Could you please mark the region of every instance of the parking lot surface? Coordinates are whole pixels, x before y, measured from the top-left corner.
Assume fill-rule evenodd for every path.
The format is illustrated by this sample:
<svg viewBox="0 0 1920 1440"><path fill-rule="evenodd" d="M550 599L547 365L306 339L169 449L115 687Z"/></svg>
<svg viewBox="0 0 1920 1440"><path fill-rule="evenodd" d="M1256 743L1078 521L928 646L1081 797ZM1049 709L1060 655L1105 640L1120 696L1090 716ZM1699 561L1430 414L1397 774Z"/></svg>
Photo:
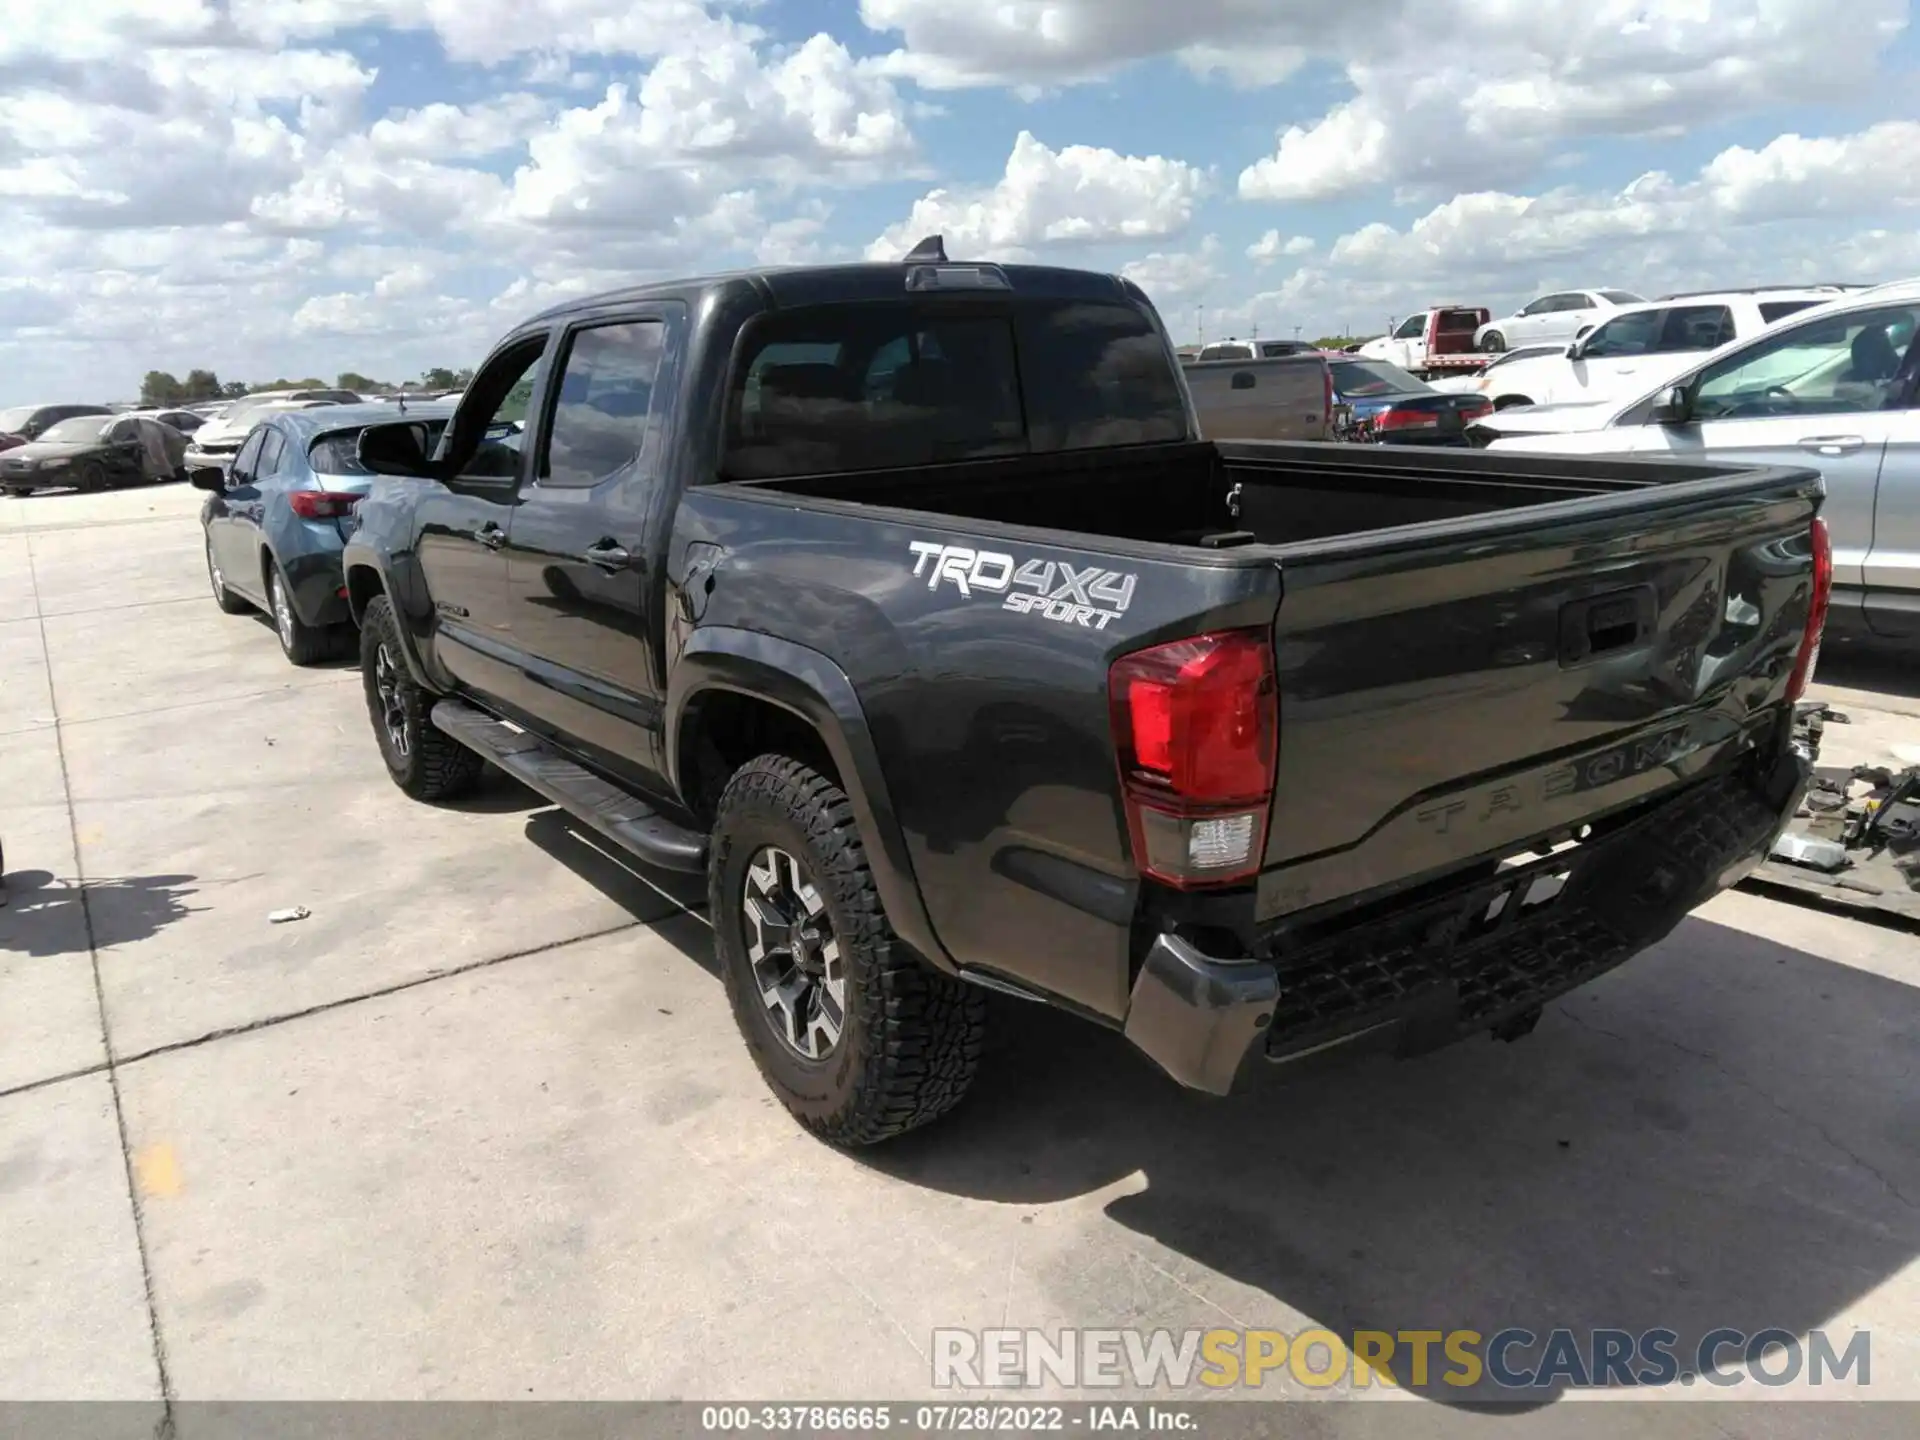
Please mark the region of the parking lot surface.
<svg viewBox="0 0 1920 1440"><path fill-rule="evenodd" d="M473 802L441 810L408 802L387 780L368 729L357 669L288 667L264 622L217 613L205 583L195 491L170 487L0 502L0 816L12 901L0 914L0 1398L904 1398L931 1394L936 1327L1506 1328L1872 1330L1872 1394L1920 1399L1920 950L1914 934L1739 892L1716 900L1659 949L1556 1005L1523 1043L1476 1041L1422 1060L1265 1076L1227 1102L1180 1092L1111 1034L1013 1001L996 1009L992 1056L971 1099L946 1123L860 1157L826 1149L797 1130L759 1082L716 981L696 881L640 873L603 853L534 796L497 777ZM1914 671L1830 654L1822 677L1860 727L1847 743L1920 741ZM1568 1424L1552 1388L1516 1420L1412 1398L1459 1431ZM1700 1405L1649 1411L1648 1427L1706 1434ZM1339 1396L1277 1375L1265 1396ZM1667 1393L1751 1400L1756 1390L1692 1386Z"/></svg>

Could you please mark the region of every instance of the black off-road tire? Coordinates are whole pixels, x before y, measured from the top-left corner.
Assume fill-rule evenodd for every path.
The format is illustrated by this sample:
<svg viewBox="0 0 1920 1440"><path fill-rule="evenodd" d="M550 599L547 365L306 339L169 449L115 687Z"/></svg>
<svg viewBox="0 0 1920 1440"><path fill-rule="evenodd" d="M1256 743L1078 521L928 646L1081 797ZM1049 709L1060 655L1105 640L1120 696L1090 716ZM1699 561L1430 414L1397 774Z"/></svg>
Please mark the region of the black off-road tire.
<svg viewBox="0 0 1920 1440"><path fill-rule="evenodd" d="M250 603L226 585L223 575L213 554L210 537L202 537L210 584L216 604L222 613L234 616L254 609Z"/></svg>
<svg viewBox="0 0 1920 1440"><path fill-rule="evenodd" d="M439 697L419 686L407 669L398 620L387 597L381 594L369 602L362 621L360 647L363 687L376 740L391 778L400 789L414 799L431 802L455 800L472 791L486 763L481 756L433 726L428 714ZM398 720L405 733L406 745L398 746L388 732L385 702L380 692L383 649L390 672L386 676L394 687Z"/></svg>
<svg viewBox="0 0 1920 1440"><path fill-rule="evenodd" d="M264 557L263 569L268 603L267 616L288 661L295 666L305 667L335 656L339 642L337 634L328 628L311 626L302 619L292 601L291 591L276 561L269 554Z"/></svg>
<svg viewBox="0 0 1920 1440"><path fill-rule="evenodd" d="M978 1068L984 1042L985 998L981 991L939 972L913 954L894 934L884 913L847 796L830 780L797 760L769 753L742 766L726 784L715 818L709 874L709 909L723 978L738 1025L765 1080L793 1116L819 1139L850 1149L891 1139L943 1116L962 1100ZM763 846L777 846L803 861L818 885L847 966L847 1017L838 1041L823 1060L808 1061L783 1043L763 1004L746 950L744 901L746 872L754 854Z"/></svg>

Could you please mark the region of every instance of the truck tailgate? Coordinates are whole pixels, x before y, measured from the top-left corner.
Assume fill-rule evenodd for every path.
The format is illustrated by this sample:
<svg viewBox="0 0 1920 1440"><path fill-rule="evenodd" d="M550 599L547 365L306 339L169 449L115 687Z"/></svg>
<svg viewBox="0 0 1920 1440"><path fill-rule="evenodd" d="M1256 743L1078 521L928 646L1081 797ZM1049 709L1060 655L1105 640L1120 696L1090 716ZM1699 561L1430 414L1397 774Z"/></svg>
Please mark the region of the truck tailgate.
<svg viewBox="0 0 1920 1440"><path fill-rule="evenodd" d="M1264 920L1508 853L1634 804L1713 768L1778 718L1803 635L1812 587L1810 525L1822 492L1812 471L1747 472L1279 548L1285 593L1274 630L1281 719L1276 792L1258 897Z"/></svg>

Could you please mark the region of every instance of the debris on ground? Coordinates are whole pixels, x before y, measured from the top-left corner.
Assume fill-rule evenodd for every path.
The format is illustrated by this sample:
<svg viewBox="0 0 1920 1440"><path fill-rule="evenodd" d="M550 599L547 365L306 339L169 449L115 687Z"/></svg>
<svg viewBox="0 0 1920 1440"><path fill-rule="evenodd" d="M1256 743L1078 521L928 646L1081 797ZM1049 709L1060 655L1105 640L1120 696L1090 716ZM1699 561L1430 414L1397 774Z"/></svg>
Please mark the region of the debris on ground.
<svg viewBox="0 0 1920 1440"><path fill-rule="evenodd" d="M309 917L312 912L302 904L270 912L266 919L273 924L281 924L299 921Z"/></svg>
<svg viewBox="0 0 1920 1440"><path fill-rule="evenodd" d="M1815 766L1807 795L1768 859L1749 877L1752 884L1790 889L1840 903L1874 909L1920 923L1920 762L1898 769L1885 765ZM1846 717L1817 701L1800 706L1796 719L1796 745L1816 763L1825 724L1846 723ZM1899 746L1899 760L1908 760L1913 752Z"/></svg>

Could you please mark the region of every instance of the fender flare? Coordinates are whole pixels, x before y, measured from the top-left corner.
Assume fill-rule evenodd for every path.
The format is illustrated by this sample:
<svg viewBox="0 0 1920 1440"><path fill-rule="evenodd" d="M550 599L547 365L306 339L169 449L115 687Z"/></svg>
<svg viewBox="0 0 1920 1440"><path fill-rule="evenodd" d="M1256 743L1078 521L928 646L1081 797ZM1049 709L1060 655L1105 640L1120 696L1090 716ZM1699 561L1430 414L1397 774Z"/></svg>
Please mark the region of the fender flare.
<svg viewBox="0 0 1920 1440"><path fill-rule="evenodd" d="M404 596L397 590L387 556L383 552L350 545L343 555L343 577L349 591L349 607L356 628L363 623L365 606L354 598L356 591L354 580L356 572L372 572L379 592L388 598L400 623L399 628L403 661L415 683L434 693L446 693L450 687L435 678L426 663L416 617L411 613Z"/></svg>
<svg viewBox="0 0 1920 1440"><path fill-rule="evenodd" d="M697 697L718 689L735 692L785 709L810 725L821 737L838 770L853 810L880 896L894 931L917 953L941 970L956 974L959 967L937 938L923 900L902 829L892 804L869 726L851 679L831 658L808 647L764 633L711 625L694 631L671 671L666 697L664 758L670 785L682 794L679 767L682 727Z"/></svg>

